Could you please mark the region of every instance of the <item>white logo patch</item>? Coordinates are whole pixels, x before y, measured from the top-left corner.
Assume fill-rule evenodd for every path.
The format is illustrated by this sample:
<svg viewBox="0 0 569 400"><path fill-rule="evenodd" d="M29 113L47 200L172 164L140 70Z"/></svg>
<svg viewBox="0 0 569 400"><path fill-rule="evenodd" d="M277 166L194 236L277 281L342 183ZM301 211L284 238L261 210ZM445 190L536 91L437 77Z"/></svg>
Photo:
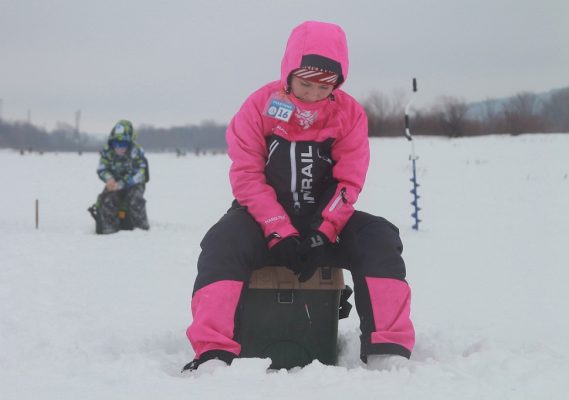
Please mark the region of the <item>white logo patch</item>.
<svg viewBox="0 0 569 400"><path fill-rule="evenodd" d="M300 108L296 107L295 117L299 120L298 121L299 125L302 126L305 130L310 128L314 123L315 122L318 115L318 112L313 112L309 110L301 110Z"/></svg>
<svg viewBox="0 0 569 400"><path fill-rule="evenodd" d="M117 134L121 134L125 132L125 129L123 125L121 124L116 124L114 129L114 133Z"/></svg>

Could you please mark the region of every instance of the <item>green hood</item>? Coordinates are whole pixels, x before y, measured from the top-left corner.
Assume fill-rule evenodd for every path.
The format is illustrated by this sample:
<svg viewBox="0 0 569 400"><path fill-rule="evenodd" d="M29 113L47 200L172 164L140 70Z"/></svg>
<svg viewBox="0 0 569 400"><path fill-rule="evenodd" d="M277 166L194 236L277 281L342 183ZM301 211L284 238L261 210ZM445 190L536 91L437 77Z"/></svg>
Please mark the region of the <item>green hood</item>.
<svg viewBox="0 0 569 400"><path fill-rule="evenodd" d="M121 120L115 124L110 133L108 140L109 143L114 140L124 141L128 141L132 143L135 143L137 139L137 134L133 127L132 123L127 120Z"/></svg>

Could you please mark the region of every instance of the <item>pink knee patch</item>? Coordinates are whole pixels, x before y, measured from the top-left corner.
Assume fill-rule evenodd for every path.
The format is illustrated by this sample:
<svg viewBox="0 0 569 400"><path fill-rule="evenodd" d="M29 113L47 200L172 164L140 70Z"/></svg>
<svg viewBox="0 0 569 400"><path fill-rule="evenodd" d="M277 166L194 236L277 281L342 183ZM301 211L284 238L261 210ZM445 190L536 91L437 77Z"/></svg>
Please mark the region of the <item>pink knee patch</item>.
<svg viewBox="0 0 569 400"><path fill-rule="evenodd" d="M412 351L415 343L415 333L413 325L410 319L410 311L411 293L409 285L405 282L397 279L367 277L366 282L368 287L375 326L375 330L371 335L371 343L393 343L398 344Z"/></svg>
<svg viewBox="0 0 569 400"><path fill-rule="evenodd" d="M198 290L193 296L191 305L193 320L186 332L198 359L205 352L211 350L224 350L239 355L241 347L234 339L235 315L244 282L225 280L212 283Z"/></svg>

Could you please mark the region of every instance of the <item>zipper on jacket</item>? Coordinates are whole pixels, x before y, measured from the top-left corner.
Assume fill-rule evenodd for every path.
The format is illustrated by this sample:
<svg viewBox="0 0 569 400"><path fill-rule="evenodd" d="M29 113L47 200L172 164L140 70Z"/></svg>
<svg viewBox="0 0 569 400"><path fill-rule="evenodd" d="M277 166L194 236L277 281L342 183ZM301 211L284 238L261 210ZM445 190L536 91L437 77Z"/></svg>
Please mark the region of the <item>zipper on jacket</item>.
<svg viewBox="0 0 569 400"><path fill-rule="evenodd" d="M293 198L293 204L295 212L298 213L300 210L300 206L299 195L297 191L297 176L296 153L296 142L292 141L290 144L290 151L291 173L291 181L290 179L291 187L291 191Z"/></svg>
<svg viewBox="0 0 569 400"><path fill-rule="evenodd" d="M345 195L346 188L342 188L340 192L336 198L335 198L328 211L331 212L333 212L338 206L341 200L344 204L346 202Z"/></svg>

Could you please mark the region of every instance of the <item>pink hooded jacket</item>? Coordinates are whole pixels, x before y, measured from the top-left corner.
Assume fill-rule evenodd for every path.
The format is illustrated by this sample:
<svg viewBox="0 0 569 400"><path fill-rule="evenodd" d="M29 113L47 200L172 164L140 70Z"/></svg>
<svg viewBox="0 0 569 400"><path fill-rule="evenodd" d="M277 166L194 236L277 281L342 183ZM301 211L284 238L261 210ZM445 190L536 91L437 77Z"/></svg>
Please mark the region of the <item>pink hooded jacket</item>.
<svg viewBox="0 0 569 400"><path fill-rule="evenodd" d="M323 233L333 244L354 211L354 205L364 184L369 162L369 147L366 115L362 105L339 88L348 76L348 52L345 34L338 25L318 22L305 22L292 30L281 65L281 79L270 83L253 93L245 102L229 124L226 135L229 155L232 161L229 176L235 198L252 215L262 228L270 248L284 237L300 234L290 219L298 216L312 219L311 227ZM341 67L341 79L329 98L315 103L304 103L291 94L288 81L291 72L301 67L306 57L317 56Z"/></svg>

